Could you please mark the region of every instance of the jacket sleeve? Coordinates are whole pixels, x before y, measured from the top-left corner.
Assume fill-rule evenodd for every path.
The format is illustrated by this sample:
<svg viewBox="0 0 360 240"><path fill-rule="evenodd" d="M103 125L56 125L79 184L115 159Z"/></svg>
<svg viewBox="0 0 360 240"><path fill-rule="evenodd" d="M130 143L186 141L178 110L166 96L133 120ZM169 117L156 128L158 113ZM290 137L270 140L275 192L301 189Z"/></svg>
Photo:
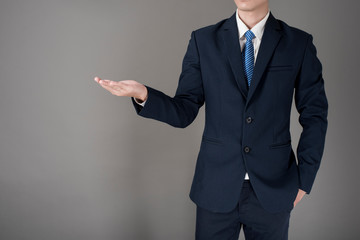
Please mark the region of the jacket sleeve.
<svg viewBox="0 0 360 240"><path fill-rule="evenodd" d="M137 101L134 97L132 97L134 101L138 104L142 106L144 106L146 102L146 100L142 102L141 103Z"/></svg>
<svg viewBox="0 0 360 240"><path fill-rule="evenodd" d="M182 64L182 70L179 78L176 92L174 97L170 97L161 91L146 85L148 92L146 103L144 106L138 105L132 97L131 99L137 114L143 117L157 120L179 128L184 128L191 124L197 116L199 109L204 103L204 94L201 75L200 62L195 35L193 30Z"/></svg>
<svg viewBox="0 0 360 240"><path fill-rule="evenodd" d="M313 38L311 34L309 34L300 71L297 77L295 87L295 103L299 116L299 122L303 128L297 148L297 153L299 172L300 184L299 188L309 194L313 185L321 160L323 153L328 122L327 120L328 110L328 101L325 93L324 82L322 75L322 65L316 55L317 51L313 43Z"/></svg>

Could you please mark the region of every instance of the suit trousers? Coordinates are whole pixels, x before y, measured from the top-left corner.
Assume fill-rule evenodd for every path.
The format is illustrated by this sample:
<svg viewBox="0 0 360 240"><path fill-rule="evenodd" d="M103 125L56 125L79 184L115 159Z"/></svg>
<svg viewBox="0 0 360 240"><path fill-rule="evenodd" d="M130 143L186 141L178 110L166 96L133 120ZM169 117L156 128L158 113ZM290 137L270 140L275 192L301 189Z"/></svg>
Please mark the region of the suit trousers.
<svg viewBox="0 0 360 240"><path fill-rule="evenodd" d="M244 180L241 197L235 209L227 213L220 213L212 212L198 206L196 210L196 221L195 240L238 240L241 227L243 226L244 235L246 240L288 240L288 232L291 209L276 213L271 213L265 210L261 205L257 197L249 180Z"/></svg>

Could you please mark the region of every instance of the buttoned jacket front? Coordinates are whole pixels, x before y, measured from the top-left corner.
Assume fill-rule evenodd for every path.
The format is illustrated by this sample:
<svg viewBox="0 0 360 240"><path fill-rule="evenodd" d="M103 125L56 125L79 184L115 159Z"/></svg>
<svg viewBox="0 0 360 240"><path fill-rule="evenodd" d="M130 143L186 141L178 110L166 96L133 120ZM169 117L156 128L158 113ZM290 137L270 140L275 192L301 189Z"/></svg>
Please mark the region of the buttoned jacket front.
<svg viewBox="0 0 360 240"><path fill-rule="evenodd" d="M327 124L328 103L325 93L322 66L317 56L312 35L302 30L290 26L274 17L271 12L266 22L250 86L247 85L241 59L241 51L235 13L229 18L212 25L200 28L192 32L183 61L177 89L173 98L160 91L147 85L148 97L144 107L131 100L138 115L164 122L174 127L185 128L193 122L201 106L205 105L205 123L189 198L199 206L215 212L228 212L235 208L239 200L246 170L261 205L270 212L276 212L284 210L291 210L299 188L310 194L323 154ZM297 148L297 163L291 140L290 127L290 114L293 98L299 115L299 122L303 128Z"/></svg>

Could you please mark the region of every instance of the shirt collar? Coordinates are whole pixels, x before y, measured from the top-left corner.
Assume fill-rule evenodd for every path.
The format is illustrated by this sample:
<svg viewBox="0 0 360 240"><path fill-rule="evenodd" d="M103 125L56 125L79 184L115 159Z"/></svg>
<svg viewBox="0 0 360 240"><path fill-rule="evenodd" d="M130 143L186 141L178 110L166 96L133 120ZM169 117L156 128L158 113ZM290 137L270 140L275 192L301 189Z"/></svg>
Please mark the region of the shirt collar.
<svg viewBox="0 0 360 240"><path fill-rule="evenodd" d="M251 30L255 35L255 37L261 40L264 30L265 24L269 16L270 10L269 10L265 17L254 26ZM248 28L240 18L238 13L238 9L236 9L236 18L239 34L239 38L245 37L244 35L247 30L249 30Z"/></svg>

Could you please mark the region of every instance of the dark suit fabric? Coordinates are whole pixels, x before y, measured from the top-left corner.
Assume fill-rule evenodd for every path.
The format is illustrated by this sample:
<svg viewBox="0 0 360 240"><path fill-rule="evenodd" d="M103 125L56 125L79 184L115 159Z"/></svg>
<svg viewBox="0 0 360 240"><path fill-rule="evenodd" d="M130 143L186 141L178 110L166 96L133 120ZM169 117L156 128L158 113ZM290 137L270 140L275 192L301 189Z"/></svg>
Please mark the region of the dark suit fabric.
<svg viewBox="0 0 360 240"><path fill-rule="evenodd" d="M131 99L137 114L143 117L157 120L179 128L185 128L194 121L200 108L205 104L205 124L190 193L191 200L199 206L213 212L229 212L234 209L241 197L242 184L247 170L255 193L264 209L273 213L292 209L299 188L310 194L323 154L327 122L328 103L325 93L322 66L318 58L312 35L301 30L290 26L274 17L270 11L265 27L255 65L250 87L247 86L241 59L241 52L235 13L229 18L212 25L192 31L184 58L175 96L171 97L162 92L147 85L148 97L144 108ZM290 125L290 114L293 98L299 115L299 122L303 128L296 151L298 164L291 144Z"/></svg>
<svg viewBox="0 0 360 240"><path fill-rule="evenodd" d="M241 196L237 205L231 212L224 213L212 212L197 206L196 211L196 219L195 240L238 240L239 238L240 229L243 228L244 234L246 240L288 240L288 234L291 210L286 210L275 213L270 213L264 209L259 202L257 197L249 180L244 180L242 187Z"/></svg>

